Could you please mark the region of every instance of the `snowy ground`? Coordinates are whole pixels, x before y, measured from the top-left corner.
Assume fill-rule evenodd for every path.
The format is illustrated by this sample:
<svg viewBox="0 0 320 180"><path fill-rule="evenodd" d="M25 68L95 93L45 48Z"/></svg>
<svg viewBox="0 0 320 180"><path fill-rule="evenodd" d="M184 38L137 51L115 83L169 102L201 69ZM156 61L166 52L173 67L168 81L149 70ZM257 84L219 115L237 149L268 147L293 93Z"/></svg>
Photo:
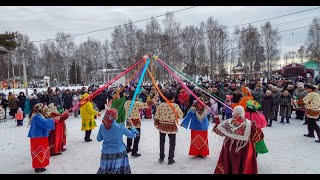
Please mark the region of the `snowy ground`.
<svg viewBox="0 0 320 180"><path fill-rule="evenodd" d="M297 174L295 173L320 174L319 166L320 158L319 154L320 144L314 142L315 138L307 138L302 135L307 132L307 126L302 125L303 121L292 119L290 124L283 125L278 122L274 122L272 128L268 127L264 128L265 140L270 153L258 156L259 174ZM212 124L209 129L209 136L210 156L204 159L191 157L188 155L190 140L190 130L180 128L177 137L175 156L176 163L172 165L167 165L167 158L163 164L158 163L159 155L159 139L158 132L153 126L153 120L142 120L142 134L139 147L139 151L143 156L136 158L129 157L132 173L139 174L212 174L217 162L221 148L223 139L211 132ZM51 157L49 165L44 173L51 174L93 174L97 172L99 166L101 146L95 139L99 128L93 130L91 137L94 141L88 143L84 142L84 132L80 131L81 118L73 118L73 114L67 121L67 150L62 155ZM31 165L31 159L29 143L29 138L27 138L28 129L26 119L23 127L16 127L15 121L11 119L6 122L0 123L0 173L4 174L8 173L29 174L35 173ZM166 158L168 154L168 137L166 140ZM100 118L96 121L100 125L101 120Z"/></svg>

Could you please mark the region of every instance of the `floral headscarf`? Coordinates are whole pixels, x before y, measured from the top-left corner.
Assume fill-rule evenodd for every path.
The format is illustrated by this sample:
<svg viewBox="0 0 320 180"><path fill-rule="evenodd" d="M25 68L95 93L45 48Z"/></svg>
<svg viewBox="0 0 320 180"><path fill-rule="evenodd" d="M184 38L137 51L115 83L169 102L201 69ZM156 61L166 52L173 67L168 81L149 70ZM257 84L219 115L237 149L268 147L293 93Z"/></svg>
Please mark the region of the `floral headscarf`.
<svg viewBox="0 0 320 180"><path fill-rule="evenodd" d="M109 128L110 130L112 122L117 119L118 115L118 111L116 109L112 108L107 110L106 111L106 112L102 120L102 122L108 130Z"/></svg>

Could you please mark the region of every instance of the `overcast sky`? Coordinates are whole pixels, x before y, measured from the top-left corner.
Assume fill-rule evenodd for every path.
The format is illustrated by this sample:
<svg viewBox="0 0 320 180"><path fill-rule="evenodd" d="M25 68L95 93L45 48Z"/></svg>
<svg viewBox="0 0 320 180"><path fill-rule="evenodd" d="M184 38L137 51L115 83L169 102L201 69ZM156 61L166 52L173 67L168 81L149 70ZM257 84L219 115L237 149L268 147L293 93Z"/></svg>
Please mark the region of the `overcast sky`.
<svg viewBox="0 0 320 180"><path fill-rule="evenodd" d="M85 32L122 24L128 22L128 19L135 21L163 14L169 11L174 11L186 8L191 6L105 6L55 6L24 6L2 6L0 9L0 33L7 31L18 31L28 35L32 41L54 38L57 32L65 32L73 34ZM314 8L313 6L278 6L269 6L263 7L247 6L220 6L216 7L208 6L198 6L198 7L175 13L175 18L181 22L181 26L194 25L199 26L200 21L206 21L208 17L213 16L219 23L227 26L231 26L255 21ZM313 17L320 17L320 9L310 11L270 20L272 24L276 24L294 20L303 19L298 21L282 24L277 26L280 31L307 26L311 24ZM287 51L296 50L305 43L308 28L298 30L280 33L281 37L280 45L282 55ZM104 31L98 32L87 35L74 37L77 44L84 41L89 37L97 39L101 41L107 39L111 40L112 29ZM144 29L146 21L135 24ZM260 27L264 22L252 23L253 26ZM159 17L158 19L161 24L164 17ZM232 32L233 28L228 30Z"/></svg>

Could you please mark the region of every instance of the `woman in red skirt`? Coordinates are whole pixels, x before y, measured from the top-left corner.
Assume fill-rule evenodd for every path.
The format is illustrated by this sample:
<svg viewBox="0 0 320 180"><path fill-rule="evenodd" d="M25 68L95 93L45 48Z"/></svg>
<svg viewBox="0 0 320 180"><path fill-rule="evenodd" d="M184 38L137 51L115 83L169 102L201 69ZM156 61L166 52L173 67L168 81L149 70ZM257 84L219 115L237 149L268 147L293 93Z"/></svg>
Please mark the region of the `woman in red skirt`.
<svg viewBox="0 0 320 180"><path fill-rule="evenodd" d="M182 126L187 129L189 127L191 130L191 143L189 153L189 155L201 157L201 158L205 157L209 155L208 136L208 128L209 124L208 115L210 113L202 104L197 101L193 105L190 109L186 116L181 124L181 126ZM200 99L203 101L202 97Z"/></svg>
<svg viewBox="0 0 320 180"><path fill-rule="evenodd" d="M30 136L30 141L32 161L32 167L36 169L34 170L37 172L41 172L46 171L45 167L49 165L50 154L50 150L48 140L49 131L55 129L55 122L59 121L60 117L59 116L54 119L48 119L44 118L43 108L43 104L41 103L37 103L32 110L32 113L30 113L30 127L28 135L29 138Z"/></svg>

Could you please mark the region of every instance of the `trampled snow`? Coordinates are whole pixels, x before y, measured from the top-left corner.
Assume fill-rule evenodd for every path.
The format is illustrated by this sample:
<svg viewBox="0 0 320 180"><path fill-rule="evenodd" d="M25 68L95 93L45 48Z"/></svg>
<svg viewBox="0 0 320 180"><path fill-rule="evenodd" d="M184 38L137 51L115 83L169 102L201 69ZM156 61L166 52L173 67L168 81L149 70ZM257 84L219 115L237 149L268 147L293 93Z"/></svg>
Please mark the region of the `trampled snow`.
<svg viewBox="0 0 320 180"><path fill-rule="evenodd" d="M175 156L176 163L172 165L167 165L168 149L169 140L166 136L166 144L165 148L166 158L163 164L158 163L159 155L159 135L157 130L153 125L153 120L143 119L142 122L141 136L139 150L142 156L134 158L129 155L130 166L133 174L213 174L221 150L223 138L216 135L211 131L214 124L210 124L208 136L210 149L210 155L204 159L192 157L188 155L190 142L190 131L180 127L177 136ZM258 155L258 169L260 174L297 174L295 173L320 174L319 166L320 158L319 152L320 148L320 143L315 142L316 138L307 138L302 135L307 132L307 126L300 120L291 119L291 124L280 124L279 121L273 122L273 126L264 128L265 140L267 146L270 151L266 154ZM45 174L95 174L99 168L101 147L102 145L96 141L96 136L98 132L98 128L101 123L101 117L96 120L98 127L93 130L91 137L93 141L88 143L84 142L84 132L80 131L81 127L81 117L75 118L71 114L67 121L67 149L62 155L50 157L50 163ZM28 130L26 117L23 127L16 127L16 123L14 119L10 119L6 122L0 123L0 173L7 174L7 173L30 174L35 173L31 164L30 141L27 136ZM126 142L126 137L123 141Z"/></svg>

